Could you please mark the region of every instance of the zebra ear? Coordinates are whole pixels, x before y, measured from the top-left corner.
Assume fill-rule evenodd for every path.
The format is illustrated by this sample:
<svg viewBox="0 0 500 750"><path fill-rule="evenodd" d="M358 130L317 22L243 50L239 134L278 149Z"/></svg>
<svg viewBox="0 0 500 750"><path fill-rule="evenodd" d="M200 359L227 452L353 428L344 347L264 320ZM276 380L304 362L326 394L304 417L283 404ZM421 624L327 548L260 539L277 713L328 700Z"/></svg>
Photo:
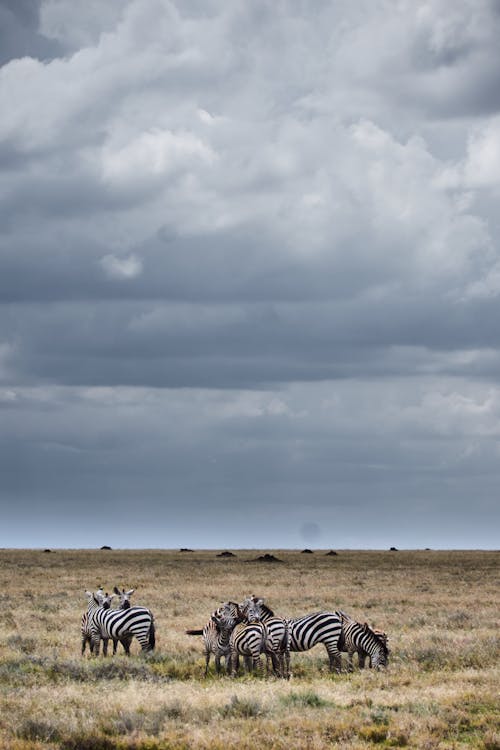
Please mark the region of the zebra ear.
<svg viewBox="0 0 500 750"><path fill-rule="evenodd" d="M126 596L129 596L133 594L135 590L136 589L132 589L126 592L123 589L123 594L124 592Z"/></svg>
<svg viewBox="0 0 500 750"><path fill-rule="evenodd" d="M116 595L120 595L120 593L117 587L115 586L113 589L114 594Z"/></svg>

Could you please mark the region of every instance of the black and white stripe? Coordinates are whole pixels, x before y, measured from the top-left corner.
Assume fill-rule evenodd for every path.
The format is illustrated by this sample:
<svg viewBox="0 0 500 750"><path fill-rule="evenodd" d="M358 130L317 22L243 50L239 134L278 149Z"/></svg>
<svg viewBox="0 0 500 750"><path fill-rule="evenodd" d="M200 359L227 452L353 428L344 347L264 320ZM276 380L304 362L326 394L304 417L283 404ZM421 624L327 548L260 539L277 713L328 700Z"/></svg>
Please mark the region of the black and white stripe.
<svg viewBox="0 0 500 750"><path fill-rule="evenodd" d="M212 618L206 624L203 629L189 630L185 631L187 635L202 635L204 644L205 664L205 678L208 674L209 663L211 654L214 654L216 673L220 675L221 667L221 658L224 657L225 661L226 672L229 672L229 665L230 647L229 642L230 632L226 629L219 627Z"/></svg>
<svg viewBox="0 0 500 750"><path fill-rule="evenodd" d="M140 644L143 652L153 651L155 644L155 628L152 613L144 607L133 607L123 610L117 609L113 610L104 608L101 604L99 597L90 592L86 592L88 600L88 612L91 635L91 646L94 653L98 656L100 639L115 638L119 640L128 639L128 645L132 638L136 637Z"/></svg>
<svg viewBox="0 0 500 750"><path fill-rule="evenodd" d="M290 643L288 621L283 618L276 617L271 609L265 604L263 599L250 595L244 600L240 606L242 612L248 619L252 606L257 610L260 621L265 624L267 631L267 643L266 656L269 670L269 659L271 660L274 673L278 676L289 679L290 675Z"/></svg>
<svg viewBox="0 0 500 750"><path fill-rule="evenodd" d="M357 651L360 669L364 667L366 657L370 658L370 666L377 669L383 666L387 666L389 653L387 645L387 638L386 634L379 631L376 632L369 627L367 623L360 623L354 620L344 613L339 611L342 624L342 629L339 647L341 651L347 651L349 660L349 668L352 669L352 656Z"/></svg>
<svg viewBox="0 0 500 750"><path fill-rule="evenodd" d="M297 618L287 619L289 631L290 651L295 652L302 652L310 649L319 644L323 644L327 650L329 661L329 667L331 671L340 671L341 663L341 657L339 645L342 629L342 624L340 616L336 612L321 611Z"/></svg>
<svg viewBox="0 0 500 750"><path fill-rule="evenodd" d="M212 619L219 629L229 635L230 658L229 665L229 672L233 677L237 674L240 656L244 657L245 665L248 671L260 670L261 665L260 656L269 646L267 639L267 630L265 625L259 621L258 609L252 603L248 606L245 617L239 605L233 602L226 602L212 615Z"/></svg>

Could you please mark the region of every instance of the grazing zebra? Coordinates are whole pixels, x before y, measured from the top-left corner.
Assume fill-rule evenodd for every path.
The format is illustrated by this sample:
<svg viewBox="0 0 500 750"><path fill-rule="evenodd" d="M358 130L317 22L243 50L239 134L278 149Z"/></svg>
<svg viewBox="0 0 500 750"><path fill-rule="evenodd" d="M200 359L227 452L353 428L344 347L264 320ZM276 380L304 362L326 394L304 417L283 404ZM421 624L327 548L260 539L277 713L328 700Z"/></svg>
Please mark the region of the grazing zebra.
<svg viewBox="0 0 500 750"><path fill-rule="evenodd" d="M238 617L231 616L224 606L212 615L212 619L219 628L229 636L230 657L229 662L229 672L231 676L236 676L238 670L239 656L243 656L248 671L260 670L260 656L267 648L267 630L264 624L256 620L254 610L249 610L249 616L255 621L247 622L238 621L241 617L237 606Z"/></svg>
<svg viewBox="0 0 500 750"><path fill-rule="evenodd" d="M226 672L229 672L229 664L230 648L229 641L230 631L221 627L211 618L206 624L203 629L189 630L185 631L187 635L202 635L204 643L205 663L205 677L207 677L210 658L211 654L214 653L216 673L220 675L221 667L221 657L224 657L225 661Z"/></svg>
<svg viewBox="0 0 500 750"><path fill-rule="evenodd" d="M155 628L152 613L144 607L131 607L124 610L116 609L112 610L102 607L102 597L87 591L86 595L88 599L88 612L91 635L91 647L97 656L99 652L100 638L115 638L122 641L128 655L130 641L135 636L139 642L143 652L153 651L155 644ZM124 642L125 638L127 643L127 648Z"/></svg>
<svg viewBox="0 0 500 750"><path fill-rule="evenodd" d="M340 650L348 652L349 664L349 670L353 668L352 658L355 651L358 653L359 667L364 668L366 656L370 658L370 666L378 669L382 666L387 666L389 651L387 645L387 635L381 631L375 631L370 628L367 623L362 624L357 622L342 612L338 612L342 623L342 631L339 646Z"/></svg>
<svg viewBox="0 0 500 750"><path fill-rule="evenodd" d="M288 619L289 639L291 652L302 652L310 649L320 643L324 645L328 654L330 671L340 671L341 663L341 656L339 648L339 641L341 636L342 626L341 617L335 612L321 611L296 618Z"/></svg>
<svg viewBox="0 0 500 750"><path fill-rule="evenodd" d="M260 621L266 625L268 636L268 644L272 644L270 649L266 653L266 659L269 672L269 659L271 659L274 673L278 676L289 679L290 675L290 644L288 622L286 619L276 617L271 609L265 604L263 600L251 595L246 597L240 606L242 612L246 616L252 606L256 608Z"/></svg>

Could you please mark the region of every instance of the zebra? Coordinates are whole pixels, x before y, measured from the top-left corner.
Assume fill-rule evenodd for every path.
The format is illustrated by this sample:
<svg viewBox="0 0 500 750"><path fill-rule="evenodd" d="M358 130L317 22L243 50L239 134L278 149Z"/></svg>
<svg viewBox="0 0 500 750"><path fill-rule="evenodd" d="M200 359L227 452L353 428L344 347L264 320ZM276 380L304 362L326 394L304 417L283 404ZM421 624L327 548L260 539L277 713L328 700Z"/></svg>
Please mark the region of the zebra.
<svg viewBox="0 0 500 750"><path fill-rule="evenodd" d="M91 645L91 634L89 622L89 616L87 610L82 614L81 621L81 632L82 638L81 653L82 657L85 653L87 643L90 651Z"/></svg>
<svg viewBox="0 0 500 750"><path fill-rule="evenodd" d="M335 612L321 611L297 618L285 619L287 634L286 639L288 643L283 643L284 659L289 661L289 652L302 652L310 649L320 642L324 645L328 654L330 671L340 671L341 663L341 656L339 648L339 644L342 628L340 615ZM261 603L258 608L264 621L267 625L273 615L272 611ZM286 667L287 676L289 674L289 663ZM254 596L246 598L255 600Z"/></svg>
<svg viewBox="0 0 500 750"><path fill-rule="evenodd" d="M214 653L216 673L220 675L221 667L221 657L224 657L225 661L226 672L229 672L229 665L230 649L229 640L230 632L226 628L222 628L211 618L202 629L186 630L186 635L202 635L204 643L205 665L205 679L208 675L210 656Z"/></svg>
<svg viewBox="0 0 500 750"><path fill-rule="evenodd" d="M387 666L389 651L387 645L387 635L382 631L375 631L369 627L367 623L362 624L354 620L343 612L339 611L338 613L341 618L342 626L342 630L339 647L341 651L348 651L348 657L349 669L352 670L353 666L352 659L354 652L358 652L358 661L360 669L364 668L366 656L370 658L370 666L378 669L382 666Z"/></svg>
<svg viewBox="0 0 500 750"><path fill-rule="evenodd" d="M265 653L269 672L269 659L271 659L274 673L279 676L289 680L290 674L290 645L288 621L282 618L276 617L271 609L265 604L263 599L258 598L253 595L249 595L244 600L240 607L245 616L252 605L256 607L260 621L266 625L268 636L268 640L272 645L271 649Z"/></svg>
<svg viewBox="0 0 500 750"><path fill-rule="evenodd" d="M89 615L87 611L82 614L81 622L82 644L81 654L84 655L87 643L89 644L89 649L92 654L93 650L91 639L91 633ZM118 642L121 642L127 655L130 655L130 644L132 639L129 635L121 638L112 638L113 644L113 656L116 655ZM97 598L104 609L109 609L114 595L104 594L101 587L96 593ZM109 638L103 638L103 655L107 656ZM127 600L120 604L120 609L125 609L130 607L130 602ZM132 591L127 594L133 593L133 589Z"/></svg>
<svg viewBox="0 0 500 750"><path fill-rule="evenodd" d="M287 619L289 635L289 648L291 652L302 652L310 649L320 643L324 645L328 654L330 671L340 671L341 663L341 657L339 645L342 629L342 622L340 617L336 612L320 611L297 618Z"/></svg>
<svg viewBox="0 0 500 750"><path fill-rule="evenodd" d="M81 621L81 631L82 639L81 656L85 654L86 646L88 643L90 652L92 655L93 649L91 639L90 618L87 610L82 614ZM101 586L96 592L96 596L99 600L101 604L105 609L109 609L113 598L106 594L105 595ZM103 654L107 656L107 649L108 641L107 639L103 639Z"/></svg>
<svg viewBox="0 0 500 750"><path fill-rule="evenodd" d="M116 610L105 609L102 605L102 597L87 591L89 621L91 633L91 647L97 656L99 652L100 638L116 638L122 641L128 639L127 646L129 646L131 639L135 636L138 640L143 652L149 652L153 650L155 645L155 628L152 613L144 607L131 607L125 610L115 609ZM126 647L126 653L129 654L129 648Z"/></svg>
<svg viewBox="0 0 500 750"><path fill-rule="evenodd" d="M268 636L266 626L258 620L255 608L248 608L247 616L253 621L242 621L242 616L239 606L235 605L237 616L232 615L230 610L224 606L212 615L212 619L220 629L229 635L230 656L229 661L229 672L232 677L236 676L240 655L244 657L246 667L249 671L260 670L261 665L260 656L268 648Z"/></svg>

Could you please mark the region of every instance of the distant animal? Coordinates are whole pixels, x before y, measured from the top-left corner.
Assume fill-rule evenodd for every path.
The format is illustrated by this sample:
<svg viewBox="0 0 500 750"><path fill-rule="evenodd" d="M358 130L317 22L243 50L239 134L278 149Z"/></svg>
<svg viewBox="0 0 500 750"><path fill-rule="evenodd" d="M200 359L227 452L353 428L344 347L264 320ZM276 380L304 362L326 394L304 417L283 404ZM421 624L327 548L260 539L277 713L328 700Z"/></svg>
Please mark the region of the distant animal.
<svg viewBox="0 0 500 750"><path fill-rule="evenodd" d="M354 620L343 612L338 611L342 624L342 630L339 645L339 650L348 652L349 667L352 671L353 665L352 658L354 653L358 652L358 661L360 669L364 668L366 657L369 658L370 666L377 669L383 666L387 666L389 651L387 644L387 635L382 631L376 631L370 628L366 622L362 624Z"/></svg>
<svg viewBox="0 0 500 750"><path fill-rule="evenodd" d="M120 640L129 639L128 646L133 637L137 638L144 653L152 651L155 646L155 627L152 613L144 607L130 607L126 609L106 609L102 604L102 598L91 592L87 591L89 625L91 633L91 649L97 656L99 652L100 639L113 638ZM126 654L130 653L127 647Z"/></svg>

